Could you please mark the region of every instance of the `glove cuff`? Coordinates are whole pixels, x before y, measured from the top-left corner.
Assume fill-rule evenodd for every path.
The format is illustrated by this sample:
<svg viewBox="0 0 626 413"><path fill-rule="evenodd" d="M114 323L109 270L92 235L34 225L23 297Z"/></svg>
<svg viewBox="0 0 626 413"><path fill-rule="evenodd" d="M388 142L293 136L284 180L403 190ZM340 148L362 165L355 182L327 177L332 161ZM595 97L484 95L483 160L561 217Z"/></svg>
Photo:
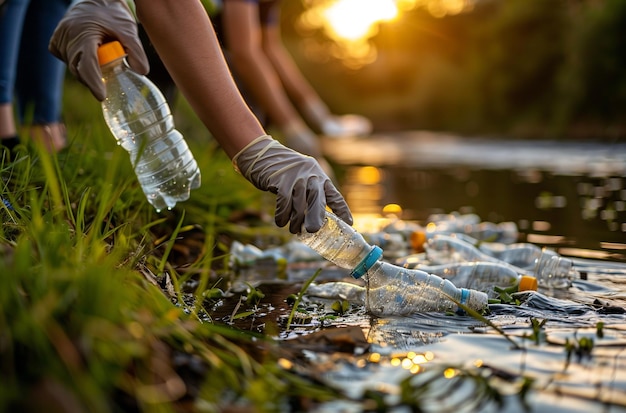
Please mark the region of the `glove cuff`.
<svg viewBox="0 0 626 413"><path fill-rule="evenodd" d="M274 140L270 135L265 134L258 137L249 143L242 149L232 158L232 162L234 170L238 173L242 174L239 167L237 162L240 156L253 146L260 142L264 140L268 140L268 143Z"/></svg>

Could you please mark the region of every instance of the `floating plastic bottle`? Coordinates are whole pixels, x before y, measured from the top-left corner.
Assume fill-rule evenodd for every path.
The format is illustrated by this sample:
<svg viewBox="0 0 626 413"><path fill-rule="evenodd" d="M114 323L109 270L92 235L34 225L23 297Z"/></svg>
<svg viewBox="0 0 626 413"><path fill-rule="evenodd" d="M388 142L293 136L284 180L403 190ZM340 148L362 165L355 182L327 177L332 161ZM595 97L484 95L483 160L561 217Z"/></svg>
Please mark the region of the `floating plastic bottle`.
<svg viewBox="0 0 626 413"><path fill-rule="evenodd" d="M541 249L541 253L533 262L528 264L526 268L521 268L501 259L496 258L481 251L469 242L452 236L438 235L427 242L426 247L426 255L431 264L444 264L481 261L506 263L520 274L533 275L541 286L556 288L568 288L571 284L571 280L579 277L578 272L572 268L573 262L569 259L561 256L555 252L545 248ZM512 252L507 256L501 256L512 261L521 261L521 257L526 257L529 249L523 248L521 249L514 249L510 251L518 251L520 255L517 259Z"/></svg>
<svg viewBox="0 0 626 413"><path fill-rule="evenodd" d="M484 242L478 244L477 247L480 251L490 256L521 268L528 269L534 269L538 260L543 252L542 248L534 244L528 243L521 243L507 244L495 242Z"/></svg>
<svg viewBox="0 0 626 413"><path fill-rule="evenodd" d="M537 279L533 276L521 274L509 265L503 263L493 262L478 262L465 262L437 265L428 265L420 264L411 268L418 269L422 271L440 276L441 278L449 280L457 287L472 289L485 292L491 298L498 298L498 293L494 287L499 287L503 289L511 289L515 286L517 291L537 290Z"/></svg>
<svg viewBox="0 0 626 413"><path fill-rule="evenodd" d="M423 230L415 231L411 236L411 244L416 251L422 250L425 243L436 236L441 235L453 235L472 243L479 242L497 242L505 244L510 244L516 242L519 236L517 225L513 222L504 222L497 224L488 221L483 222L460 225L456 222L442 221L438 223L431 222L427 224Z"/></svg>
<svg viewBox="0 0 626 413"><path fill-rule="evenodd" d="M118 143L129 153L131 162L148 202L159 212L165 208L171 209L179 202L187 200L190 195L190 190L200 187L201 177L197 164L182 135L175 128L170 109L163 95L151 81L131 70L124 59L126 55L120 43L116 41L99 46L98 56L108 97L102 103L103 115L108 126Z"/></svg>
<svg viewBox="0 0 626 413"><path fill-rule="evenodd" d="M348 301L351 303L362 305L366 305L366 296L367 292L365 287L356 284L345 282L328 282L321 284L312 284L307 288L306 293L307 295L317 297L329 299L340 299Z"/></svg>
<svg viewBox="0 0 626 413"><path fill-rule="evenodd" d="M281 246L263 250L252 244L243 244L235 239L230 246L230 256L231 266L252 266L262 261L269 260L277 262L284 261L289 263L298 262L310 262L319 261L323 259L320 255L306 245L296 241L289 242Z"/></svg>
<svg viewBox="0 0 626 413"><path fill-rule="evenodd" d="M331 213L327 212L325 221L321 229L315 233L301 232L298 236L299 240L313 249L323 257L340 267L352 270L351 274L355 279L363 278L366 283L366 293L365 304L368 311L375 315L405 315L421 312L434 312L463 311L460 303L475 311L482 312L487 304L487 293L457 287L449 281L423 271L403 268L381 261L382 251L379 246L370 246L356 230Z"/></svg>
<svg viewBox="0 0 626 413"><path fill-rule="evenodd" d="M383 251L384 258L398 258L407 255L409 252L409 244L402 234L398 233L388 233L383 231L375 233L363 233L362 235L368 244L379 246Z"/></svg>
<svg viewBox="0 0 626 413"><path fill-rule="evenodd" d="M572 260L561 256L557 253L551 250L544 248L541 255L537 260L533 273L538 280L539 283L545 286L555 288L569 288L572 284L572 280L576 279L580 279L580 274L573 266Z"/></svg>
<svg viewBox="0 0 626 413"><path fill-rule="evenodd" d="M480 217L476 214L472 213L467 213L463 214L455 211L450 213L441 213L433 214L429 215L426 221L428 223L441 224L445 224L451 231L456 232L460 232L465 226L470 225L479 224L481 221Z"/></svg>

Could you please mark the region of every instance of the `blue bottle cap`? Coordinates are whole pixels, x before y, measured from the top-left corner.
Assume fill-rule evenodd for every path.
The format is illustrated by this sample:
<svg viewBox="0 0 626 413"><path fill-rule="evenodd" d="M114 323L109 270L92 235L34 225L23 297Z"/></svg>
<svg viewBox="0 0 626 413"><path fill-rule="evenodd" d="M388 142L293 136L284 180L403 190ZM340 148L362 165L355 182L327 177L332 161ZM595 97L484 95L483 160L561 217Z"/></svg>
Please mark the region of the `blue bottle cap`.
<svg viewBox="0 0 626 413"><path fill-rule="evenodd" d="M351 272L351 276L357 279L361 278L373 265L375 263L382 257L383 251L379 246L373 246L369 253L366 256Z"/></svg>
<svg viewBox="0 0 626 413"><path fill-rule="evenodd" d="M467 302L470 294L470 291L464 288L461 288L461 292L460 303L467 306ZM465 310L461 307L459 306L456 313L459 315L464 315L466 314Z"/></svg>

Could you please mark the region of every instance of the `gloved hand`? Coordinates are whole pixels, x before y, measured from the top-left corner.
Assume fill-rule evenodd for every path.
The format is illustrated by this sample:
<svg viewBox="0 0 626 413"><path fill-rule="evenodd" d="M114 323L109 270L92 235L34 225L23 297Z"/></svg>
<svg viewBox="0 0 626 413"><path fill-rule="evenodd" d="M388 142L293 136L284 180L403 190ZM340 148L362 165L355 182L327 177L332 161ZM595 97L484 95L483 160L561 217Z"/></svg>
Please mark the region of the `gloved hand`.
<svg viewBox="0 0 626 413"><path fill-rule="evenodd" d="M330 137L341 137L360 136L369 134L372 130L372 125L369 119L359 115L349 114L340 116L332 115L324 120L321 125L321 129L323 134Z"/></svg>
<svg viewBox="0 0 626 413"><path fill-rule="evenodd" d="M289 231L295 234L301 232L303 224L307 232L317 232L322 226L325 214L325 208L327 204L336 215L349 224L353 223L351 212L343 197L339 192L314 158L306 156L284 146L268 135L263 135L250 143L233 158L234 168L259 189L277 194L276 205L275 222L280 228L290 222Z"/></svg>
<svg viewBox="0 0 626 413"><path fill-rule="evenodd" d="M129 8L123 0L83 0L71 7L59 23L51 38L49 49L52 54L66 63L71 73L90 89L93 95L100 101L105 99L106 93L97 56L97 48L104 43L114 40L120 41L128 55L127 60L130 66L138 73L146 75L149 70L149 63L138 35L137 24Z"/></svg>

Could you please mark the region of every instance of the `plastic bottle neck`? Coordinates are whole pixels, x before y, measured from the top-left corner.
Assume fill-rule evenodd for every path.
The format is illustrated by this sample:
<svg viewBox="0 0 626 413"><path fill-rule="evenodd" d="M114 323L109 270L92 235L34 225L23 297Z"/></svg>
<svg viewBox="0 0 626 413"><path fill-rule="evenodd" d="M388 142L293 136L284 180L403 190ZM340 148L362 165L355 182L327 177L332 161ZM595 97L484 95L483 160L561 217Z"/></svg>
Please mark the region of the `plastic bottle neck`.
<svg viewBox="0 0 626 413"><path fill-rule="evenodd" d="M117 71L122 70L126 67L125 60L125 56L123 56L119 58L112 61L101 66L101 70L103 74L106 72Z"/></svg>
<svg viewBox="0 0 626 413"><path fill-rule="evenodd" d="M383 252L381 248L377 246L373 246L370 251L355 268L351 271L351 276L358 280L360 278L370 270L374 264L379 261L383 254Z"/></svg>

